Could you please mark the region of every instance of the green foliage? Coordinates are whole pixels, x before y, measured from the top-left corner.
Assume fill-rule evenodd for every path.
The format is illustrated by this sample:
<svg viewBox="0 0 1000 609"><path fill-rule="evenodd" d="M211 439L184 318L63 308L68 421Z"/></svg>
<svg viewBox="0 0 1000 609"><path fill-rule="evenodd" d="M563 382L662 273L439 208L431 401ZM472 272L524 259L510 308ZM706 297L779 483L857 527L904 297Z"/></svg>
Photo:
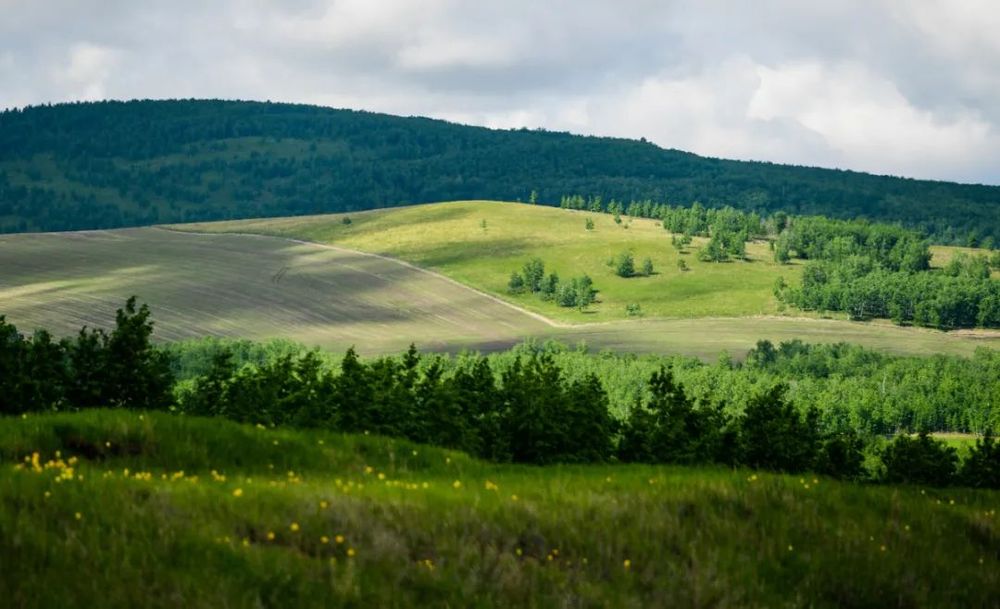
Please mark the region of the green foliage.
<svg viewBox="0 0 1000 609"><path fill-rule="evenodd" d="M746 407L740 427L739 440L741 461L751 467L790 472L804 471L813 468L819 447L818 411L812 407L803 415L786 399L787 385L778 384L751 397Z"/></svg>
<svg viewBox="0 0 1000 609"><path fill-rule="evenodd" d="M654 274L654 267L652 261L648 256L643 260L640 273L644 276L650 276Z"/></svg>
<svg viewBox="0 0 1000 609"><path fill-rule="evenodd" d="M921 432L916 438L899 434L886 448L882 457L885 467L885 481L892 483L900 483L921 484L933 486L946 486L954 482L957 460L956 449L932 438L925 432Z"/></svg>
<svg viewBox="0 0 1000 609"><path fill-rule="evenodd" d="M345 215L342 219L341 221L343 225L348 226L352 224L352 222L351 218Z"/></svg>
<svg viewBox="0 0 1000 609"><path fill-rule="evenodd" d="M640 305L636 303L630 303L626 305L626 315L629 317L642 317L642 310Z"/></svg>
<svg viewBox="0 0 1000 609"><path fill-rule="evenodd" d="M527 287L524 278L522 274L517 272L513 272L508 282L508 292L512 294L520 294L524 292Z"/></svg>
<svg viewBox="0 0 1000 609"><path fill-rule="evenodd" d="M539 258L533 258L526 263L522 270L522 274L526 288L533 293L541 292L542 287L542 283L545 276L545 271L544 262Z"/></svg>
<svg viewBox="0 0 1000 609"><path fill-rule="evenodd" d="M593 230L595 225L593 219L589 217L588 216L585 220L585 230L589 231Z"/></svg>
<svg viewBox="0 0 1000 609"><path fill-rule="evenodd" d="M683 387L676 383L672 371L662 367L658 372L654 373L649 382L651 396L648 406L637 404L631 412L623 430L619 450L619 458L628 462L693 464L730 461L734 455L733 446L734 437L724 428L724 420L720 411L709 408L696 408L691 400L685 395Z"/></svg>
<svg viewBox="0 0 1000 609"><path fill-rule="evenodd" d="M860 222L842 222L819 218L796 218L778 240L776 254L784 248L794 250L798 257L813 260L804 270L802 284L798 288L776 292L780 299L805 310L846 311L852 319L891 318L894 322L946 329L980 326L1000 328L1000 282L991 279L989 264L985 257L971 257L961 253L954 256L941 273L930 271L930 254L927 244L917 234L898 227Z"/></svg>
<svg viewBox="0 0 1000 609"><path fill-rule="evenodd" d="M725 247L720 233L714 233L706 245L699 249L698 254L698 259L704 262L722 262L728 260L728 254Z"/></svg>
<svg viewBox="0 0 1000 609"><path fill-rule="evenodd" d="M419 118L408 118L299 105L248 102L178 100L58 104L0 112L0 231L63 230L240 217L266 217L355 210L420 202L477 198L513 200L524 196L525 184L542 179L546 186L537 190L538 202L555 201L560 193L575 190L638 200L640 210L649 197L768 212L781 211L906 222L948 243L965 242L974 229L981 239L1000 232L997 188L894 178L829 170L705 158L634 141L525 130L490 130ZM580 197L573 209L586 208L589 202Z"/></svg>
<svg viewBox="0 0 1000 609"><path fill-rule="evenodd" d="M619 277L628 278L636 276L634 258L630 251L624 251L617 256L614 262L614 271Z"/></svg>
<svg viewBox="0 0 1000 609"><path fill-rule="evenodd" d="M963 461L957 478L963 485L976 488L1000 489L1000 445L991 433L987 432L985 436L977 440Z"/></svg>
<svg viewBox="0 0 1000 609"><path fill-rule="evenodd" d="M84 328L74 340L66 339L55 342L46 330L38 330L28 340L0 315L0 414L16 414L30 411L101 407L109 406L154 409L166 408L170 404L173 379L168 356L151 344L153 326L148 308L145 304L137 309L135 297L130 297L124 308L116 310L116 328L109 334Z"/></svg>

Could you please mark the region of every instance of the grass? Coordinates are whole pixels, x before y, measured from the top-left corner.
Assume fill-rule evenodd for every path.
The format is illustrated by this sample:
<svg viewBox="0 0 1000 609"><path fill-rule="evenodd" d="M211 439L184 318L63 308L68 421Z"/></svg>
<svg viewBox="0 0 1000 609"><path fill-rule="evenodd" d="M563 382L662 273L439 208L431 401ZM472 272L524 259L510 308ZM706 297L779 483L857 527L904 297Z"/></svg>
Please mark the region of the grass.
<svg viewBox="0 0 1000 609"><path fill-rule="evenodd" d="M431 269L555 319L576 323L625 319L625 305L637 302L648 317L671 317L738 316L778 314L778 305L771 292L778 276L793 280L799 275L798 265L781 266L773 263L766 243L751 243L748 248L749 262L707 263L697 260L696 251L705 240L697 237L684 255L670 246L670 235L658 222L646 219L633 219L626 230L613 222L612 216L522 204L473 201L427 205L350 215L352 223L345 226L340 215L238 221L183 226L192 230L250 232L310 240L391 256ZM536 255L564 279L587 272L599 290L599 304L586 312L559 307L530 295L510 296L505 289L511 273ZM650 277L619 278L605 262L626 250L635 255L637 267L646 256L652 259L656 274ZM593 218L595 230L585 230L585 218ZM681 272L676 265L683 258L690 270Z"/></svg>
<svg viewBox="0 0 1000 609"><path fill-rule="evenodd" d="M971 331L954 333L781 314L772 299L771 286L780 273L794 282L797 266L779 267L770 262L766 245L751 245L752 262L699 263L692 252L684 256L693 270L681 274L667 233L650 220L635 220L627 230L616 226L609 217L535 206L478 202L431 205L351 215L353 223L345 226L340 215L186 225L183 230L253 232L337 244L351 251L257 235L189 234L155 228L0 236L0 312L25 332L43 326L58 335L74 335L81 326L109 327L115 310L133 293L152 307L158 340L219 336L259 340L286 338L340 353L353 344L365 355L401 352L413 341L424 351L503 350L529 337L554 338L573 345L583 341L594 350L691 355L712 360L724 349L738 359L760 339L852 342L900 354L970 354L979 346L1000 346L1000 335ZM512 299L504 289L509 273L535 254L542 257L565 278L585 270L595 278L602 302L587 313L558 308L528 296ZM652 256L659 274L648 278L615 278L604 260L628 247L639 257ZM391 255L438 271L469 286L387 259L361 254L355 248ZM643 318L625 320L623 302L634 300L642 305ZM584 230L584 217L594 216L595 231Z"/></svg>
<svg viewBox="0 0 1000 609"><path fill-rule="evenodd" d="M771 292L779 276L792 283L798 281L802 264L779 265L773 262L768 246L761 242L748 244L748 261L707 263L697 260L696 251L705 240L697 238L683 255L670 246L670 234L652 220L634 219L627 230L615 224L610 215L511 203L472 201L417 206L359 213L182 225L183 230L262 234L332 244L396 258L434 270L477 289L574 326L545 333L571 343L583 340L593 347L640 352L671 352L713 359L722 349L740 357L759 339L784 340L798 338L811 342L852 342L900 354L971 354L977 346L1000 346L1000 336L974 331L953 335L931 330L898 327L885 323L855 323L838 316L834 320L782 310ZM601 301L586 313L559 307L530 295L509 295L505 287L510 274L536 255L565 279L586 271L595 281ZM654 260L655 276L620 279L605 262L624 250L632 251L638 263L647 256ZM644 319L626 321L625 305L639 303ZM935 258L949 254L950 248L935 248ZM682 258L690 270L681 272L676 265ZM595 221L592 232L585 229L585 218ZM353 221L344 225L345 215Z"/></svg>
<svg viewBox="0 0 1000 609"><path fill-rule="evenodd" d="M716 469L627 466L522 467L489 465L453 452L383 438L257 428L220 421L120 410L6 419L0 429L0 597L11 607L526 606L566 606L915 607L994 606L1000 583L1000 532L996 515L1000 494L993 492L857 486L829 480ZM30 462L36 451L40 472Z"/></svg>
<svg viewBox="0 0 1000 609"><path fill-rule="evenodd" d="M412 341L428 349L487 348L498 340L507 345L548 327L544 322L440 277L375 257L270 238L182 234L157 228L77 233L0 236L4 272L0 280L0 312L24 331L43 326L57 334L74 334L81 326L106 327L113 324L115 310L133 293L152 307L158 339L173 340L211 335L259 339L281 337L340 351L354 344L363 353L400 352Z"/></svg>

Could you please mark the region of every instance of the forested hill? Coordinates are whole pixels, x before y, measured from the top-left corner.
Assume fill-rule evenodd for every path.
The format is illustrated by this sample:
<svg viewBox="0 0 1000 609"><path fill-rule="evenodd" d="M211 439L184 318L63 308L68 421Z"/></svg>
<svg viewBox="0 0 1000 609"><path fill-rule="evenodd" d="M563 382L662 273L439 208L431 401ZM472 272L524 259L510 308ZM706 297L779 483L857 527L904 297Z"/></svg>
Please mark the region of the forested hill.
<svg viewBox="0 0 1000 609"><path fill-rule="evenodd" d="M895 221L923 229L942 242L966 243L989 237L1000 241L1000 187L913 180L851 172L707 158L638 141L525 130L493 130L432 120L300 105L230 101L131 101L40 106L0 113L0 232L101 228L181 221L275 216L365 209L431 201L463 199L527 200L534 190L540 203L557 204L564 194L585 193L626 201L645 199L687 205L697 200L708 206L732 205L737 208Z"/></svg>

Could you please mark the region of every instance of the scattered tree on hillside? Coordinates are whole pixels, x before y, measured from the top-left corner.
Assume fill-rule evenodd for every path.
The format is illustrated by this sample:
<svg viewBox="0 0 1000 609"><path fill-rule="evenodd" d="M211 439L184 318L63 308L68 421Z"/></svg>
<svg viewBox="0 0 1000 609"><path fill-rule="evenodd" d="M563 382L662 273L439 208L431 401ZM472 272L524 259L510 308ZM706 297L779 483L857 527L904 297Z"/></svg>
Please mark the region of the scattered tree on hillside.
<svg viewBox="0 0 1000 609"><path fill-rule="evenodd" d="M614 268L615 272L619 277L628 278L632 277L636 274L635 269L634 259L630 251L624 251L618 255L614 262Z"/></svg>
<svg viewBox="0 0 1000 609"><path fill-rule="evenodd" d="M653 275L654 271L653 264L651 258L647 257L643 259L641 270L641 274L648 277Z"/></svg>

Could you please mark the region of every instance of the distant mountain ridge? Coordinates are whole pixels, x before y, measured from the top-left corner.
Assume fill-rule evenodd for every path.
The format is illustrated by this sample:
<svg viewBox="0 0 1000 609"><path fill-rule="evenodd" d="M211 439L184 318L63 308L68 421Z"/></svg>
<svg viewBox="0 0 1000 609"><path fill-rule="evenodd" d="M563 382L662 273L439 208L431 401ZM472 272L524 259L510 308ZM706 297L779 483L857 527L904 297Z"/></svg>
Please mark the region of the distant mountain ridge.
<svg viewBox="0 0 1000 609"><path fill-rule="evenodd" d="M778 211L895 222L922 229L940 242L968 244L1000 241L1000 186L972 185L871 175L857 172L708 158L639 141L534 130L494 130L434 120L292 104L209 100L141 101L46 105L0 112L0 232L52 231L146 225L156 223L336 212L457 199L527 200L535 190L541 203L558 204L561 195L578 193L623 201L648 199L680 205L730 206L767 213Z"/></svg>

